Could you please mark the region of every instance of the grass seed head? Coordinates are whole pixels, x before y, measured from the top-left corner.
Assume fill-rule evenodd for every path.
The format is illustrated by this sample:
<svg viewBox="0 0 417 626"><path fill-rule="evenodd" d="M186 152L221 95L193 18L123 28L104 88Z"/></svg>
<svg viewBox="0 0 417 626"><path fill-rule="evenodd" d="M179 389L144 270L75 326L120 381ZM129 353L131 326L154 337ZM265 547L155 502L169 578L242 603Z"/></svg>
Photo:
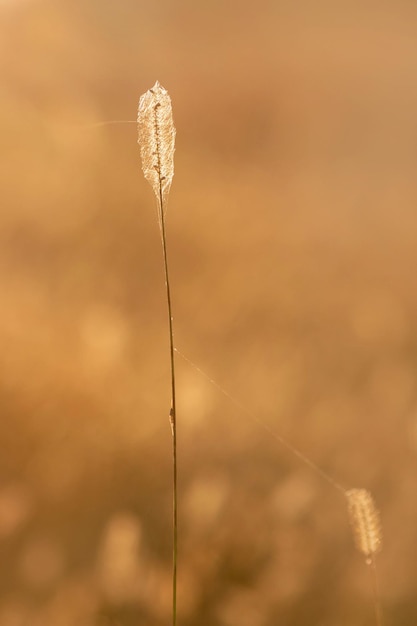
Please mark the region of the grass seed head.
<svg viewBox="0 0 417 626"><path fill-rule="evenodd" d="M138 126L138 142L140 146L143 172L146 179L151 185L158 200L165 208L174 173L175 128L173 121L171 99L167 92L157 81L154 86L141 96L139 102L137 122Z"/></svg>
<svg viewBox="0 0 417 626"><path fill-rule="evenodd" d="M359 551L365 555L367 564L371 563L373 556L382 548L382 535L380 517L370 492L364 489L350 489L346 493L349 515L356 545Z"/></svg>

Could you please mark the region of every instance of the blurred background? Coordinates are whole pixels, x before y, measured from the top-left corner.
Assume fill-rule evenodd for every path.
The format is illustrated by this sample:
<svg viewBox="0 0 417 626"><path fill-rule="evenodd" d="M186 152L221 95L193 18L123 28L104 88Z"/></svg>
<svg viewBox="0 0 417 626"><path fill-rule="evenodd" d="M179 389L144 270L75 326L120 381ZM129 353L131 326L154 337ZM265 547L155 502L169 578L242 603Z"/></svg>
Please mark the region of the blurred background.
<svg viewBox="0 0 417 626"><path fill-rule="evenodd" d="M138 97L159 80L172 96L177 133L176 168L167 220L177 347L265 424L287 440L343 486L370 488L382 513L385 546L377 562L386 624L416 624L417 472L417 181L417 6L411 2L250 1L2 0L0 4L0 342L0 555L0 626L160 626L171 622L171 451L168 341L160 240L153 194L141 171L135 124L102 124L109 121L135 121ZM343 495L245 415L189 363L177 357L180 494L179 615L180 626L306 626L362 626L374 624L371 580L362 556L354 550Z"/></svg>

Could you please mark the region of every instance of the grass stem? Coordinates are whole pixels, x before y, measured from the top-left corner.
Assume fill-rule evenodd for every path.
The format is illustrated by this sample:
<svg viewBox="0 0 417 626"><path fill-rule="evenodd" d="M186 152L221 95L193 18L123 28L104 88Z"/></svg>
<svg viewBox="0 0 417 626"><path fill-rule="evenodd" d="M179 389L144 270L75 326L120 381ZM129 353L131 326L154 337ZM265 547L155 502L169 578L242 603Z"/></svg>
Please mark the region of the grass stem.
<svg viewBox="0 0 417 626"><path fill-rule="evenodd" d="M178 546L178 496L177 473L177 440L176 417L176 394L175 371L175 354L173 324L172 306L170 285L165 223L163 197L161 189L159 196L160 226L162 243L167 307L169 322L170 367L171 387L171 398L170 421L172 433L173 483L173 563L172 578L173 626L176 626L177 606L177 568Z"/></svg>

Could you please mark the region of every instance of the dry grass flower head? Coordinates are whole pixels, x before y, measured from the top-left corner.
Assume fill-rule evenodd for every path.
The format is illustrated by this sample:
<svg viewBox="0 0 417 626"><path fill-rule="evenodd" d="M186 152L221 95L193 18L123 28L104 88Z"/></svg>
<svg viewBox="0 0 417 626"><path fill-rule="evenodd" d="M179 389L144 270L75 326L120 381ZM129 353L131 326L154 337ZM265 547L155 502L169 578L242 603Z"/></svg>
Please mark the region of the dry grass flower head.
<svg viewBox="0 0 417 626"><path fill-rule="evenodd" d="M167 91L158 82L140 97L138 111L138 142L140 146L143 172L146 179L152 187L155 194L161 211L166 209L166 205L174 173L175 128L173 121L171 100Z"/></svg>
<svg viewBox="0 0 417 626"><path fill-rule="evenodd" d="M349 515L356 545L359 551L365 555L367 564L370 564L375 554L380 551L382 544L382 535L380 517L372 496L369 491L362 489L349 489L346 493Z"/></svg>

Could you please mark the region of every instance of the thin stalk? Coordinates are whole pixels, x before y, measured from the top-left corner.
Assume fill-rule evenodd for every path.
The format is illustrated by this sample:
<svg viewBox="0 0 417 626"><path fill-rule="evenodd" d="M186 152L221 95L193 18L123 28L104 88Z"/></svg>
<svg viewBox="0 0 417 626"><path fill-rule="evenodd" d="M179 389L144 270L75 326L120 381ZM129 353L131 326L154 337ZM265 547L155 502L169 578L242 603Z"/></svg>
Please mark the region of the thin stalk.
<svg viewBox="0 0 417 626"><path fill-rule="evenodd" d="M380 597L378 580L376 564L375 556L373 554L370 559L369 565L371 570L372 583L372 587L374 606L375 620L376 626L383 626L383 614Z"/></svg>
<svg viewBox="0 0 417 626"><path fill-rule="evenodd" d="M169 269L166 239L166 233L162 190L161 187L158 200L160 215L160 226L162 243L167 307L169 322L170 365L171 389L171 399L170 420L172 435L173 473L173 563L172 582L173 586L172 591L173 626L176 626L177 608L177 567L178 545L178 522L177 507L178 499L177 476L177 441L176 418L176 396L175 373L175 354L173 324L172 307L169 274Z"/></svg>

